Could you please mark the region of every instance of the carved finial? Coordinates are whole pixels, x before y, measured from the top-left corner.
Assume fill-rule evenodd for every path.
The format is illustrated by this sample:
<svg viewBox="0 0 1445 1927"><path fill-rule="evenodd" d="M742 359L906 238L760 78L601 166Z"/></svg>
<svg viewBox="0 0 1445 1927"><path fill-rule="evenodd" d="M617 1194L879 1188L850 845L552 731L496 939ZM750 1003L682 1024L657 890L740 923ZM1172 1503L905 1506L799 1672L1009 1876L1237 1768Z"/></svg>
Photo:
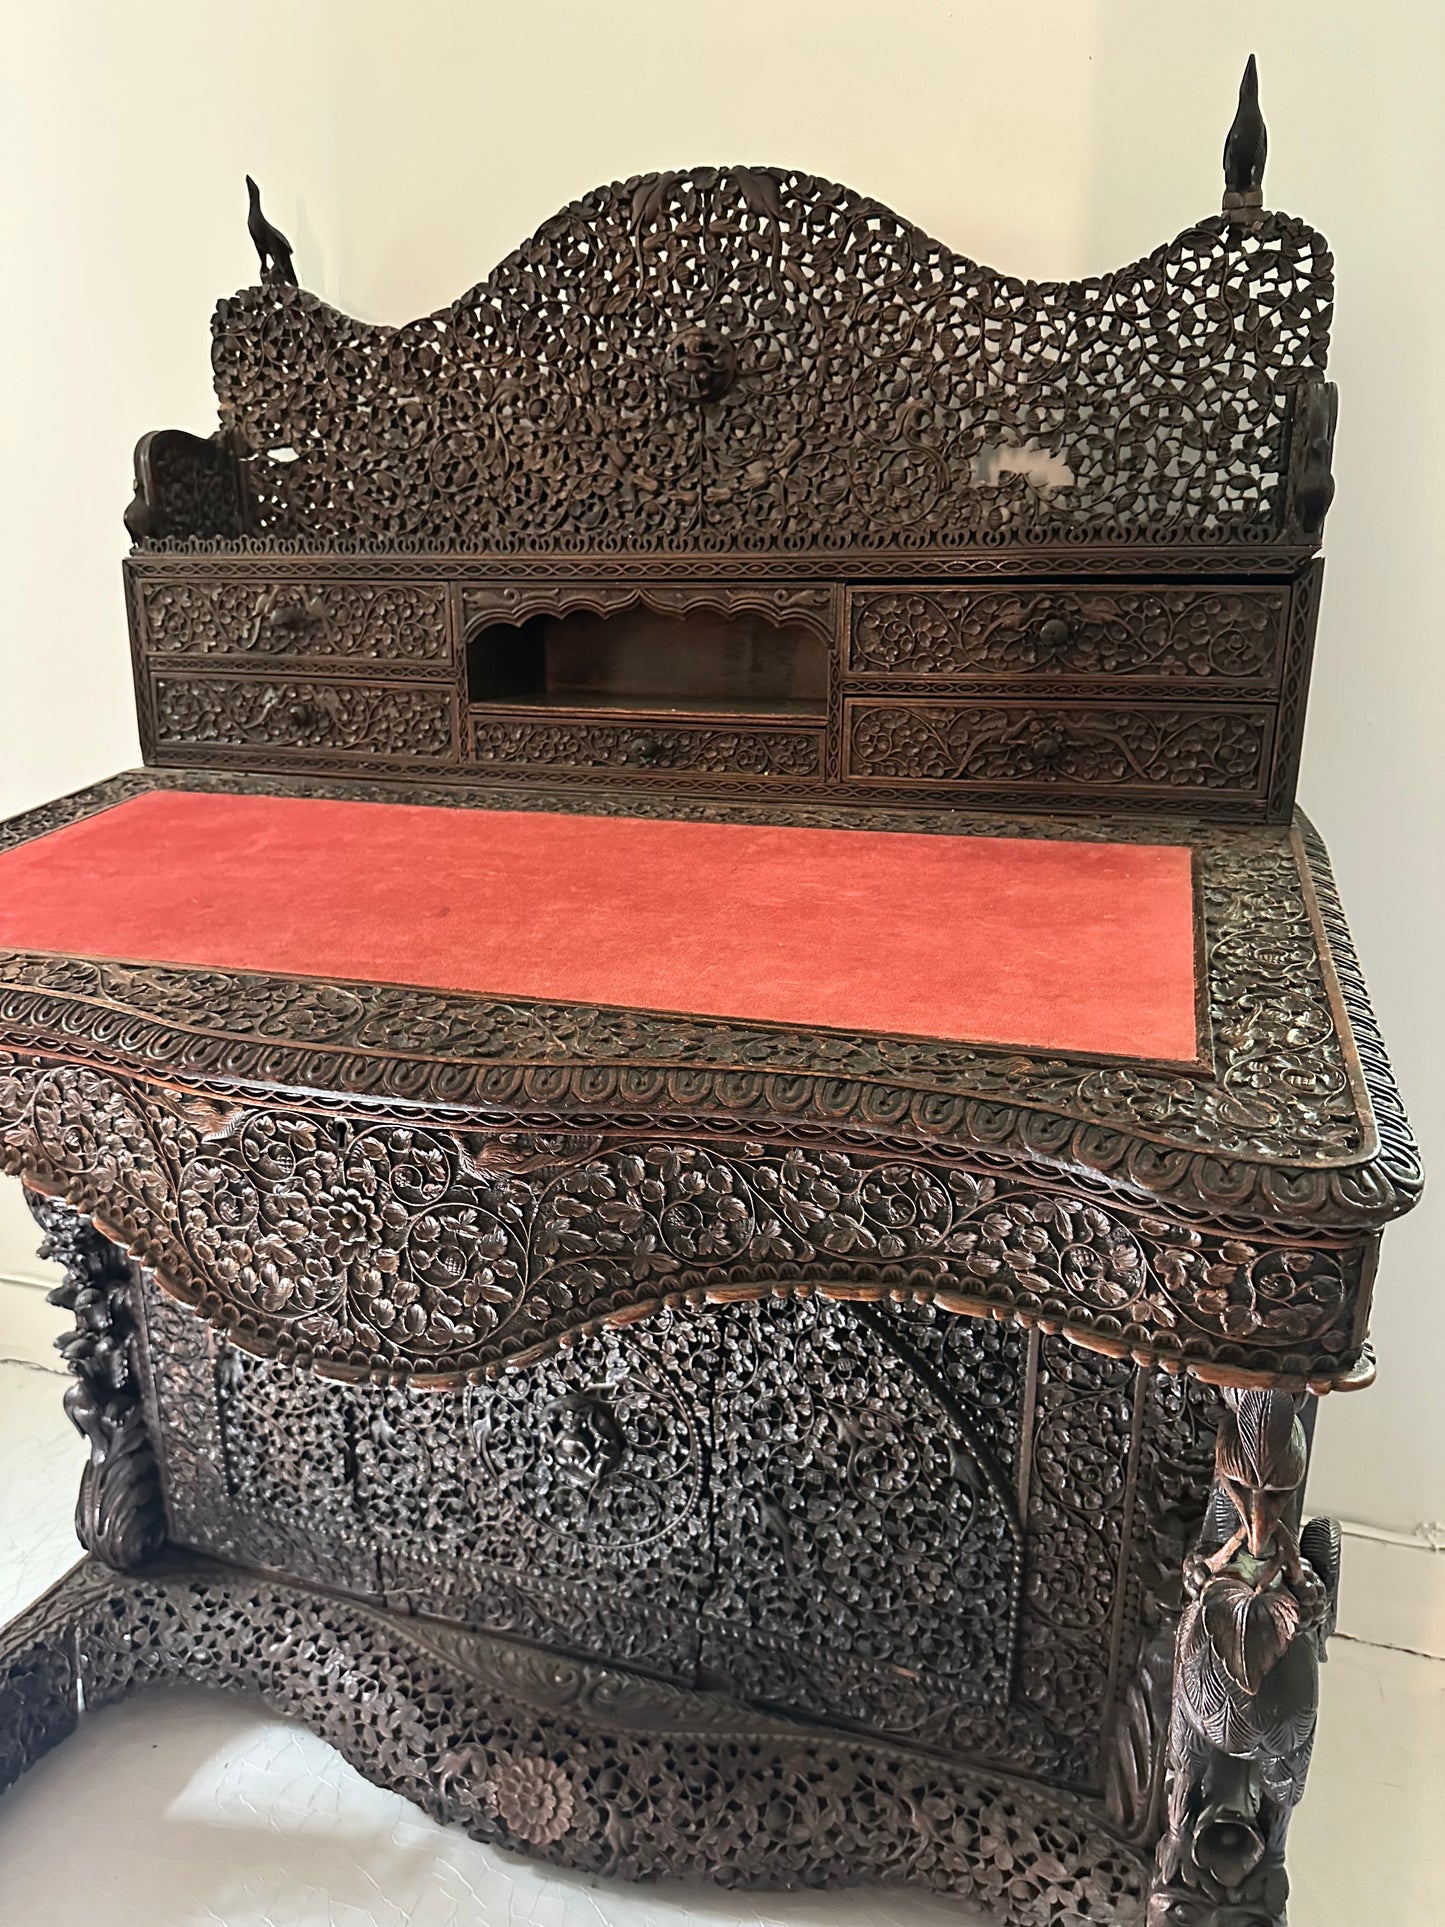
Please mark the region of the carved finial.
<svg viewBox="0 0 1445 1927"><path fill-rule="evenodd" d="M261 208L259 187L248 174L246 180L249 198L248 230L259 255L262 285L298 285L292 259L291 245L285 235L267 220Z"/></svg>
<svg viewBox="0 0 1445 1927"><path fill-rule="evenodd" d="M1237 112L1226 139L1223 155L1225 182L1222 211L1240 220L1251 220L1254 211L1262 208L1262 183L1268 145L1267 131L1258 103L1258 83L1255 56L1250 54L1240 85Z"/></svg>

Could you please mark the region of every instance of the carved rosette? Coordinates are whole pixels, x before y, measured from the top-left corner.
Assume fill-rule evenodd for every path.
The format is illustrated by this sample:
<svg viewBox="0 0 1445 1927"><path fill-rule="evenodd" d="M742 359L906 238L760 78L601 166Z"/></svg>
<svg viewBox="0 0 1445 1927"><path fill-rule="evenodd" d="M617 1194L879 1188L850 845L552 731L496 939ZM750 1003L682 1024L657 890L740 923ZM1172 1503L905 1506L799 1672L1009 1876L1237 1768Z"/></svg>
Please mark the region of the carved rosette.
<svg viewBox="0 0 1445 1927"><path fill-rule="evenodd" d="M1338 1532L1328 1520L1314 1520L1299 1539L1291 1523L1307 1464L1307 1444L1294 1398L1277 1390L1227 1392L1216 1447L1215 1481L1198 1546L1185 1565L1186 1600L1176 1635L1166 1821L1149 1908L1150 1927L1284 1927L1288 1886L1283 1853L1290 1817L1302 1794L1313 1745L1318 1701L1318 1669L1333 1619L1338 1576Z"/></svg>
<svg viewBox="0 0 1445 1927"><path fill-rule="evenodd" d="M39 1255L63 1265L65 1280L49 1294L50 1301L74 1313L76 1330L56 1342L75 1378L64 1399L66 1412L89 1445L91 1457L83 1473L75 1517L77 1537L89 1552L115 1571L132 1571L150 1561L164 1544L166 1529L159 1471L141 1400L140 1337L132 1300L134 1270L123 1252L68 1205L26 1190L27 1203L46 1235Z"/></svg>

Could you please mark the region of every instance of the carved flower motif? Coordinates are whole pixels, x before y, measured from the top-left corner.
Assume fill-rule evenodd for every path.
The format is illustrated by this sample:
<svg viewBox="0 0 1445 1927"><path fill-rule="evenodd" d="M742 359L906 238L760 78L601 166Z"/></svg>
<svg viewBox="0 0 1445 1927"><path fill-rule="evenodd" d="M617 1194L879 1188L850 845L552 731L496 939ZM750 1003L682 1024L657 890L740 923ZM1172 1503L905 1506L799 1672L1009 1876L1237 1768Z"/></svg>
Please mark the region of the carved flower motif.
<svg viewBox="0 0 1445 1927"><path fill-rule="evenodd" d="M532 1845L546 1846L561 1838L574 1824L577 1807L576 1786L567 1770L545 1756L501 1756L493 1766L484 1790L486 1799L510 1833Z"/></svg>

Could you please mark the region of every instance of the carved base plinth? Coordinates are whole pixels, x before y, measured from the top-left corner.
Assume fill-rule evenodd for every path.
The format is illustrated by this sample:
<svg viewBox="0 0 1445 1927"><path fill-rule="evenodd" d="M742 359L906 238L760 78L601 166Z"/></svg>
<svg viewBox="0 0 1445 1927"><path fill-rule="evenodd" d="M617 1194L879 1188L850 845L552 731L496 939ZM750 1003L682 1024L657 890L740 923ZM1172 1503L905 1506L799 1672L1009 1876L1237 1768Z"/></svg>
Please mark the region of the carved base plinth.
<svg viewBox="0 0 1445 1927"><path fill-rule="evenodd" d="M199 1559L170 1557L142 1573L118 1575L88 1560L0 1637L0 1769L12 1778L75 1726L76 1674L88 1709L154 1684L183 1681L256 1696L326 1738L363 1774L485 1842L573 1869L630 1879L706 1879L728 1885L785 1888L882 1883L966 1896L1012 1927L1060 1927L1079 1920L1133 1927L1142 1919L1146 1866L1080 1804L992 1773L966 1773L940 1760L762 1716L718 1695L680 1690L624 1671L385 1611Z"/></svg>

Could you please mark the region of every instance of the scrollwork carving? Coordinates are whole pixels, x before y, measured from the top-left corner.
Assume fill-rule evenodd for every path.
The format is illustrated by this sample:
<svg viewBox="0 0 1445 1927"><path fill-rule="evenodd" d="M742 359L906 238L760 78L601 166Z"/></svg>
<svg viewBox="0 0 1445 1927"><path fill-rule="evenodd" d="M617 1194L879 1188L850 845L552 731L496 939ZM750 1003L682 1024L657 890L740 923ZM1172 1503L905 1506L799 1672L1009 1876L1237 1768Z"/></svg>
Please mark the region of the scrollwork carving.
<svg viewBox="0 0 1445 1927"><path fill-rule="evenodd" d="M896 677L1060 676L1157 677L1219 681L1267 679L1276 665L1286 598L1279 592L1213 589L1073 591L1060 589L1018 591L930 588L854 593L850 630L850 670L855 674Z"/></svg>
<svg viewBox="0 0 1445 1927"><path fill-rule="evenodd" d="M155 741L162 751L213 749L223 751L263 748L281 751L341 750L362 758L452 760L456 752L456 692L449 688L388 683L278 681L209 675L186 677L167 673L154 675L151 683Z"/></svg>
<svg viewBox="0 0 1445 1927"><path fill-rule="evenodd" d="M451 648L444 591L419 585L356 582L319 585L302 578L268 585L238 580L209 583L178 581L143 582L138 589L146 648L159 654L209 656L232 654L377 660L402 664L451 661Z"/></svg>
<svg viewBox="0 0 1445 1927"><path fill-rule="evenodd" d="M1272 731L1272 712L1258 707L1165 710L1142 705L1130 709L981 707L958 703L868 702L856 699L847 704L848 774L866 781L889 779L909 788L935 783L1040 783L1060 787L1144 786L1161 790L1202 789L1254 792L1263 786Z"/></svg>
<svg viewBox="0 0 1445 1927"><path fill-rule="evenodd" d="M250 1349L304 1361L342 1378L413 1372L448 1381L542 1353L607 1318L673 1301L814 1287L878 1298L897 1292L949 1308L1058 1323L1083 1342L1200 1367L1263 1371L1300 1381L1342 1374L1355 1362L1362 1245L1250 1243L1156 1215L962 1169L818 1150L732 1152L643 1140L527 1177L487 1169L455 1133L269 1109L204 1120L87 1071L0 1063L0 1158L106 1217L175 1292Z"/></svg>

